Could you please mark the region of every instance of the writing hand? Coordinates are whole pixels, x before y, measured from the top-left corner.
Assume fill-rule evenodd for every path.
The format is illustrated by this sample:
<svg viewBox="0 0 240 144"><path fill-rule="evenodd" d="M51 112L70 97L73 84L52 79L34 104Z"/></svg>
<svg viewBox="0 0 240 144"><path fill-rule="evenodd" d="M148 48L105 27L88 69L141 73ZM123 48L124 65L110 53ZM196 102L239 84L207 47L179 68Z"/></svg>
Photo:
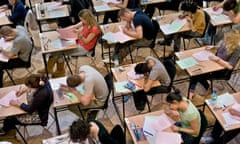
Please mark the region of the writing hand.
<svg viewBox="0 0 240 144"><path fill-rule="evenodd" d="M179 127L174 125L172 125L171 128L173 132L178 132L179 131Z"/></svg>
<svg viewBox="0 0 240 144"><path fill-rule="evenodd" d="M114 7L116 5L112 2L108 2L107 4L112 7Z"/></svg>
<svg viewBox="0 0 240 144"><path fill-rule="evenodd" d="M10 103L10 105L15 106L20 106L21 104L22 103L18 100L11 100Z"/></svg>
<svg viewBox="0 0 240 144"><path fill-rule="evenodd" d="M211 60L216 62L220 60L220 58L214 55L212 56L207 57Z"/></svg>

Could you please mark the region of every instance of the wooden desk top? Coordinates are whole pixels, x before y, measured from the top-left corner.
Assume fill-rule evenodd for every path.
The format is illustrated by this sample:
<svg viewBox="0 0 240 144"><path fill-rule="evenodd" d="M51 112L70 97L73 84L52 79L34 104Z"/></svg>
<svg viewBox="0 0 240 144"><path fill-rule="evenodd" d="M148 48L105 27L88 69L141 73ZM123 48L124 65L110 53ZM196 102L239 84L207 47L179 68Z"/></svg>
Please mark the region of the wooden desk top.
<svg viewBox="0 0 240 144"><path fill-rule="evenodd" d="M118 7L112 7L107 5L107 3L102 0L92 0L94 7L95 11L98 13L110 11L120 10L120 8ZM100 5L101 8L99 8Z"/></svg>
<svg viewBox="0 0 240 144"><path fill-rule="evenodd" d="M40 3L35 4L36 12L37 20L42 20L53 19L58 18L65 17L69 16L69 10L67 6L68 5L62 5L64 6L58 9L53 10L49 10L51 6L56 4L58 2L47 2L42 4L44 6L45 10L45 14L44 18L42 15L41 17L40 7Z"/></svg>
<svg viewBox="0 0 240 144"><path fill-rule="evenodd" d="M117 83L118 82L123 82L125 81L132 80L128 77L127 73L132 70L134 70L135 65L137 64L135 63L136 64L132 64L121 66L125 69L122 73L119 69L120 68L113 68L111 69L113 73L114 77ZM144 80L145 82L144 78L140 78L142 79L134 80L134 81L140 85L143 86L144 84ZM160 86L160 82L159 81L155 81L152 87ZM127 89L126 93L130 93L132 91L128 90ZM141 90L144 88L140 88L137 90Z"/></svg>
<svg viewBox="0 0 240 144"><path fill-rule="evenodd" d="M173 22L174 20L178 18L178 16L182 13L170 13L172 14L168 14L166 15L153 17L153 19L157 20L159 24L160 25L169 24ZM190 31L191 29L190 30L190 25L187 21L186 24L177 32L171 34L186 32L186 31ZM165 35L167 35L166 33ZM161 30L161 27L160 28Z"/></svg>
<svg viewBox="0 0 240 144"><path fill-rule="evenodd" d="M205 8L204 11L206 11L209 15L211 19L210 21L213 26L220 26L229 24L233 24L233 22L229 19L230 20L220 21L218 22L214 21L214 17L217 16L221 17L221 16L225 17L224 16L228 17L229 16L222 14L224 13L220 14L217 15L213 13L213 7L208 7L210 8Z"/></svg>
<svg viewBox="0 0 240 144"><path fill-rule="evenodd" d="M48 31L50 32L46 32L40 33L40 39L42 54L44 54L60 52L76 49L77 47L77 46L76 42L73 42L62 40L59 38L59 33L56 31ZM60 46L60 47L57 46L61 45ZM68 43L70 42L70 44Z"/></svg>
<svg viewBox="0 0 240 144"><path fill-rule="evenodd" d="M158 111L142 114L134 116L133 116L126 118L125 119L126 124L131 136L133 140L134 144L148 144L148 141L146 140L140 141L138 143L133 132L131 128L131 125L129 124L134 124L138 127L137 128L139 127L142 128L144 124L145 116L159 116L165 112L163 110L159 110L161 111ZM167 130L163 130L166 131L170 132L173 131L169 128L165 129Z"/></svg>
<svg viewBox="0 0 240 144"><path fill-rule="evenodd" d="M143 5L153 4L160 3L167 2L167 0L140 0L140 4Z"/></svg>
<svg viewBox="0 0 240 144"><path fill-rule="evenodd" d="M222 115L223 111L223 109L219 109L215 110L214 107L216 107L210 104L210 100L205 100L205 102L209 108L210 110L216 118L221 125L224 130L224 131L228 131L236 129L239 129L240 128L240 124L228 125L226 127L226 123ZM238 103L240 103L240 92L236 93L232 94L232 95L237 102Z"/></svg>
<svg viewBox="0 0 240 144"><path fill-rule="evenodd" d="M213 61L209 60L205 61L198 61L198 64L192 67L186 69L186 70L190 76L195 76L201 74L208 73L221 70L225 68L224 67ZM199 52L205 49L207 47L199 47L201 48L197 48L193 49L180 52L176 52L175 54L178 59L181 60L188 57L192 57L192 54ZM198 69L200 69L199 71L195 71Z"/></svg>
<svg viewBox="0 0 240 144"><path fill-rule="evenodd" d="M4 118L10 116L18 115L26 113L26 112L17 107L13 106L5 107L1 106L0 111L0 118ZM1 98L11 91L13 90L17 90L15 91L19 90L19 86L21 85L16 85L14 86L7 87L1 88L0 89L0 98ZM23 95L19 97L21 102L27 103L26 94L23 94Z"/></svg>
<svg viewBox="0 0 240 144"><path fill-rule="evenodd" d="M12 12L9 10L5 10L7 11L0 12L0 15L2 15L4 16L0 16L0 26L7 25L13 24L12 23L8 18L6 15L7 12L8 14L8 15Z"/></svg>
<svg viewBox="0 0 240 144"><path fill-rule="evenodd" d="M55 144L60 143L65 144L69 144L70 140L69 135L69 133L67 133L57 136L46 139L44 139L42 140L42 144L50 144L54 143Z"/></svg>

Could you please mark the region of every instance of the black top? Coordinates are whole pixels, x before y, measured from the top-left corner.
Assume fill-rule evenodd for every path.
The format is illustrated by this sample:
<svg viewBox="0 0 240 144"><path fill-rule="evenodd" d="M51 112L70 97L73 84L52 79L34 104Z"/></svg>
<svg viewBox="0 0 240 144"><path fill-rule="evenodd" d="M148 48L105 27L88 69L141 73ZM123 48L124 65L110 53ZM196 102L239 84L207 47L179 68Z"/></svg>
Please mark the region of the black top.
<svg viewBox="0 0 240 144"><path fill-rule="evenodd" d="M41 120L43 126L47 125L49 110L50 107L53 102L53 92L49 82L47 82L44 86L38 89L33 95L32 104L30 105L28 105L24 103L21 104L20 108L29 113L38 112L38 114Z"/></svg>
<svg viewBox="0 0 240 144"><path fill-rule="evenodd" d="M97 123L95 124L99 127L99 131L98 135L99 139L102 144L120 144L117 140L113 139L106 129L99 121L95 120L91 120L87 121L90 123L91 122Z"/></svg>
<svg viewBox="0 0 240 144"><path fill-rule="evenodd" d="M137 9L133 19L133 23L135 28L139 26L142 26L143 32L143 38L145 38L149 40L153 39L154 37L154 27L151 20L145 13L138 9Z"/></svg>
<svg viewBox="0 0 240 144"><path fill-rule="evenodd" d="M127 8L132 9L139 8L140 2L139 0L128 0L128 3Z"/></svg>

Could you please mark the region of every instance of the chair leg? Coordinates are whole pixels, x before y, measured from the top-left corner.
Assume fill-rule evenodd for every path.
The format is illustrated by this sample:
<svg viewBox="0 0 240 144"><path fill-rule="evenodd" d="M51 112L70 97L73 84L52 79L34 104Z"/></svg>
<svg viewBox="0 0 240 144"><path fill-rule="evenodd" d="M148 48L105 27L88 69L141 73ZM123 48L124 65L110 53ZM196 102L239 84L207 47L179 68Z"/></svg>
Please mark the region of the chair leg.
<svg viewBox="0 0 240 144"><path fill-rule="evenodd" d="M148 100L148 97L147 100L147 104L149 112L151 112L150 104Z"/></svg>
<svg viewBox="0 0 240 144"><path fill-rule="evenodd" d="M183 38L184 50L186 50L186 48L185 39Z"/></svg>
<svg viewBox="0 0 240 144"><path fill-rule="evenodd" d="M7 74L12 82L14 86L15 84L16 86L16 84L8 70L6 70Z"/></svg>
<svg viewBox="0 0 240 144"><path fill-rule="evenodd" d="M78 64L78 56L75 61L75 74L79 73L78 72L77 66Z"/></svg>

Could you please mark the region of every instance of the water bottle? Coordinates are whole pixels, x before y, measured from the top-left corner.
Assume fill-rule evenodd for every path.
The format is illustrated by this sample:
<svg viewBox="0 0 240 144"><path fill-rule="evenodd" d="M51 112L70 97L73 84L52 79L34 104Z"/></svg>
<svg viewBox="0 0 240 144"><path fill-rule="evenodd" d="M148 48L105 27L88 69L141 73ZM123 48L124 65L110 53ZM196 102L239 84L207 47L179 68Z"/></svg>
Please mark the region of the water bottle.
<svg viewBox="0 0 240 144"><path fill-rule="evenodd" d="M40 6L40 13L42 17L45 17L45 11L44 6L41 1Z"/></svg>
<svg viewBox="0 0 240 144"><path fill-rule="evenodd" d="M117 68L119 65L119 60L117 55L115 55L114 58L114 68Z"/></svg>
<svg viewBox="0 0 240 144"><path fill-rule="evenodd" d="M212 94L211 97L210 103L213 105L215 105L217 102L217 90L214 89Z"/></svg>
<svg viewBox="0 0 240 144"><path fill-rule="evenodd" d="M137 141L141 140L140 139L140 137L136 128L136 125L132 123L131 122L130 126L135 136Z"/></svg>

